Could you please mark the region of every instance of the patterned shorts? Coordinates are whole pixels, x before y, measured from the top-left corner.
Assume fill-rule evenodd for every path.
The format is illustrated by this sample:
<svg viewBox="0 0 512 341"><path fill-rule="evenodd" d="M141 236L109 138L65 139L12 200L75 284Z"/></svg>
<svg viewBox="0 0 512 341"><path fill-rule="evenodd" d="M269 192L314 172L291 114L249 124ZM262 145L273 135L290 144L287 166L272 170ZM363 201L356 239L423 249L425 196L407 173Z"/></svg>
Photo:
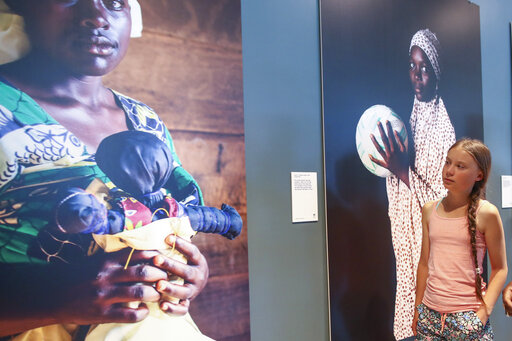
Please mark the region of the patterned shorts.
<svg viewBox="0 0 512 341"><path fill-rule="evenodd" d="M443 314L429 308L423 304L418 305L419 316L417 326L417 333L416 340L494 340L494 333L489 321L484 325L474 311L468 311Z"/></svg>

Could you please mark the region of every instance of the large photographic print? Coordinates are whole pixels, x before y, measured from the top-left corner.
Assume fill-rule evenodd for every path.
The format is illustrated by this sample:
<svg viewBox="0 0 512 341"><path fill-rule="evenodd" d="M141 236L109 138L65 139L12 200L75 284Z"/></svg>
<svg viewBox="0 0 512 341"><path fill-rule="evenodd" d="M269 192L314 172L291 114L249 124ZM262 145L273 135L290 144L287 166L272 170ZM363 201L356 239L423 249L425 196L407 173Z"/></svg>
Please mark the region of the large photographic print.
<svg viewBox="0 0 512 341"><path fill-rule="evenodd" d="M14 340L39 336L44 339L133 340L161 339L164 335L176 340L250 340L246 207L240 0L187 1L133 0L82 0L66 1L0 0L0 224L0 268L4 270L2 305L0 337L15 335ZM147 303L148 317L138 324L126 323L143 319ZM191 243L175 240L174 235L191 239ZM161 254L146 253L140 250L160 250ZM131 294L141 300L129 299Z"/></svg>
<svg viewBox="0 0 512 341"><path fill-rule="evenodd" d="M321 0L322 48L327 215L331 330L332 340L399 340L412 336L411 326L414 308L416 272L421 248L421 208L426 202L440 198L445 194L441 179L441 170L447 150L457 137L482 138L482 109L479 10L477 6L464 0L439 1L403 0L383 1ZM385 141L392 134L398 142L391 157L385 155Z"/></svg>
<svg viewBox="0 0 512 341"><path fill-rule="evenodd" d="M191 304L191 315L203 333L217 340L249 340L249 300L247 250L244 137L243 112L241 26L240 17L240 0L190 1L170 1L142 0L141 4L145 30L140 38L132 39L129 52L122 64L107 79L108 84L147 103L155 109L171 132L177 152L184 166L196 179L203 192L206 205L218 207L225 203L237 209L245 224L240 236L233 240L218 236L199 234L192 239L208 259L210 275L206 288Z"/></svg>

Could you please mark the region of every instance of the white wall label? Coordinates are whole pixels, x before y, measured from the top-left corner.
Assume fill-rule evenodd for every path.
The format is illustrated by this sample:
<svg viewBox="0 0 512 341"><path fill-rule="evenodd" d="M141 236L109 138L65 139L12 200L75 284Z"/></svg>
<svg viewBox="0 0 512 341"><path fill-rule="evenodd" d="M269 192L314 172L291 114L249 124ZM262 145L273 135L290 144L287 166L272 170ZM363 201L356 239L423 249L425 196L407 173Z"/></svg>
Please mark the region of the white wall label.
<svg viewBox="0 0 512 341"><path fill-rule="evenodd" d="M301 222L307 222L318 221L318 204L317 181L317 172L291 172L291 192L292 214L292 223Z"/></svg>
<svg viewBox="0 0 512 341"><path fill-rule="evenodd" d="M508 175L503 175L501 176L502 184L502 208L511 208L512 206L512 176Z"/></svg>

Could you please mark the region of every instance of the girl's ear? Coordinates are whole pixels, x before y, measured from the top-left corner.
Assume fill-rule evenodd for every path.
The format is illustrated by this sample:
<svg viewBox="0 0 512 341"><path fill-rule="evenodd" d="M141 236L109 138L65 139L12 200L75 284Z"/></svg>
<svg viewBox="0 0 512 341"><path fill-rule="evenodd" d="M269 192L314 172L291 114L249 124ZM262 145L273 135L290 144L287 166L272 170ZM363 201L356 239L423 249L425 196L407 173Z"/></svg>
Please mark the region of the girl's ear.
<svg viewBox="0 0 512 341"><path fill-rule="evenodd" d="M480 171L475 181L481 181L483 178L483 173L484 172Z"/></svg>

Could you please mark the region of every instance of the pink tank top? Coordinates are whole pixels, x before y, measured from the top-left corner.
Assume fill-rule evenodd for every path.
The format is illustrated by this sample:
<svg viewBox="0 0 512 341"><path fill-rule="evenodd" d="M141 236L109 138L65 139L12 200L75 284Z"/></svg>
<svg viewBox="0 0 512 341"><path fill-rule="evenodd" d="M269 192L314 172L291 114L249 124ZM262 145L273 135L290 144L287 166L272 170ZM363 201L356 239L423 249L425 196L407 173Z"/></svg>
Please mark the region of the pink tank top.
<svg viewBox="0 0 512 341"><path fill-rule="evenodd" d="M433 210L428 227L429 231L430 248L427 283L423 299L423 303L428 307L442 313L450 313L464 311L476 311L482 303L476 298L475 283L476 272L471 249L467 217L448 218L439 216L437 212L438 203ZM478 265L481 270L486 248L484 235L477 230L476 242ZM484 201L482 200L477 211L482 207ZM482 290L486 287L482 280Z"/></svg>

